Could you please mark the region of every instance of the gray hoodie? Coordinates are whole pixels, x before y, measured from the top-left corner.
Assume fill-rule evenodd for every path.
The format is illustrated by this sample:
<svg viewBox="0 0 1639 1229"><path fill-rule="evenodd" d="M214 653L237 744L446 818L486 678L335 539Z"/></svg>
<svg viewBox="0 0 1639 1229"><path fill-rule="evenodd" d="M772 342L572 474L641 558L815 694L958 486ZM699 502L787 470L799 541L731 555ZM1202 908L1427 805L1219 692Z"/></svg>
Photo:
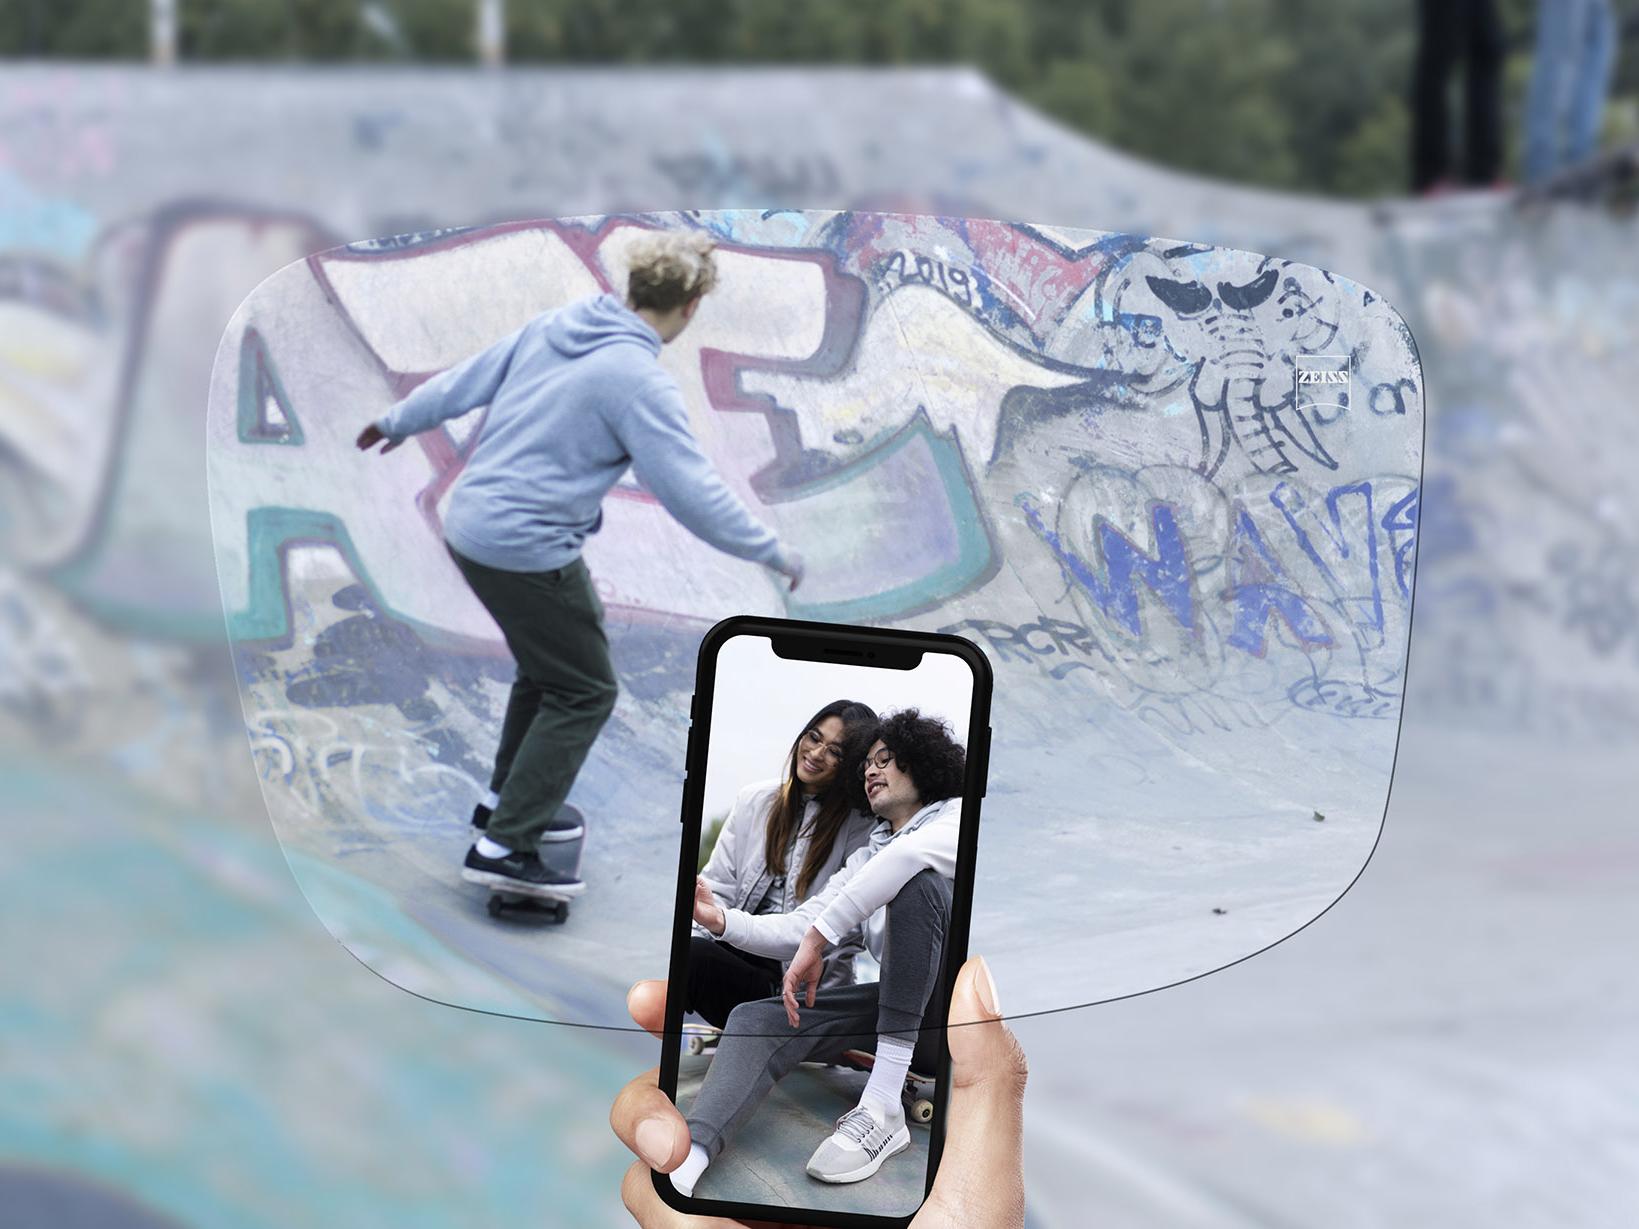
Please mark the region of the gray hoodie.
<svg viewBox="0 0 1639 1229"><path fill-rule="evenodd" d="M639 481L693 534L731 555L777 567L783 560L779 542L722 481L690 431L688 413L675 380L656 362L663 343L654 329L613 295L600 295L538 316L514 333L421 385L375 423L394 442L484 405L489 406L475 446L450 498L444 522L444 537L457 552L481 564L506 571L533 572L560 568L578 556L585 538L601 525L601 500L631 465Z"/></svg>

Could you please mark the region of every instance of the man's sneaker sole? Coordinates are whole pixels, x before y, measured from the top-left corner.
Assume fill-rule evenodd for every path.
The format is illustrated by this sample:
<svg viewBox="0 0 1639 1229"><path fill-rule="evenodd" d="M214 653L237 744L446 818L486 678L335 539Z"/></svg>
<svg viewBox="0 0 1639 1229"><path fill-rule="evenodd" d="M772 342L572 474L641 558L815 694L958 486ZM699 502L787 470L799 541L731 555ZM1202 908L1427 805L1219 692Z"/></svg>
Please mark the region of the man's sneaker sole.
<svg viewBox="0 0 1639 1229"><path fill-rule="evenodd" d="M857 1169L840 1174L824 1175L817 1173L811 1168L807 1169L808 1176L832 1184L845 1184L861 1181L874 1175L886 1160L909 1147L910 1143L910 1134L907 1126L901 1126L890 1138L888 1142L876 1156Z"/></svg>
<svg viewBox="0 0 1639 1229"><path fill-rule="evenodd" d="M499 890L525 895L561 898L576 897L585 891L585 881L577 880L560 883L544 883L521 879L494 872L464 867L460 873L463 880Z"/></svg>

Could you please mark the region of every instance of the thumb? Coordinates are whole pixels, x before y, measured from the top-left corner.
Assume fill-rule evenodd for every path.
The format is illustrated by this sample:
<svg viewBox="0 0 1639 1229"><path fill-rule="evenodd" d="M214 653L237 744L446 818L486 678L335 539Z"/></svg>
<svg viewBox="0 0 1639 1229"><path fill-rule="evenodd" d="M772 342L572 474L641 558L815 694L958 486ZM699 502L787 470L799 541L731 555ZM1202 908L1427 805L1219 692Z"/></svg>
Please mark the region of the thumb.
<svg viewBox="0 0 1639 1229"><path fill-rule="evenodd" d="M939 1202L967 1207L976 1199L984 1204L982 1223L998 1225L1023 1224L1024 1196L1022 1173L1022 1115L1027 1066L1021 1046L1002 1020L995 986L983 957L973 957L961 967L950 998L947 1039L951 1060L951 1088L946 1119L946 1139L934 1192ZM983 1175L982 1191L971 1189L976 1175Z"/></svg>

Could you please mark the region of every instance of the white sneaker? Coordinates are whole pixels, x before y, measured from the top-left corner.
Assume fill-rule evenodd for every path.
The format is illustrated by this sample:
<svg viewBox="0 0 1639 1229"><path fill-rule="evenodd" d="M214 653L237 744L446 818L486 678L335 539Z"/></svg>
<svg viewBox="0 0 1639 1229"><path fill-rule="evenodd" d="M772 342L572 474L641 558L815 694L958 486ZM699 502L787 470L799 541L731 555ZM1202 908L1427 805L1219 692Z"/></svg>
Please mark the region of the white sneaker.
<svg viewBox="0 0 1639 1229"><path fill-rule="evenodd" d="M835 1133L820 1145L807 1164L806 1171L810 1176L827 1183L848 1183L860 1181L875 1174L885 1160L908 1147L910 1137L902 1106L895 1105L888 1123L879 1123L871 1111L862 1106L851 1110L837 1121Z"/></svg>

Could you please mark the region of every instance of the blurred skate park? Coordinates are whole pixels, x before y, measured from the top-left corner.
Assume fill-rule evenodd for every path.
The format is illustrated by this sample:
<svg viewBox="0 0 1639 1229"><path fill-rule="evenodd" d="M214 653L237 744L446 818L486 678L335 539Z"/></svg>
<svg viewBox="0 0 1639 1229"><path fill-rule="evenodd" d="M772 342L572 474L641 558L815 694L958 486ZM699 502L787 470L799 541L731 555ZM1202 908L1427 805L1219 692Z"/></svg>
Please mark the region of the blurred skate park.
<svg viewBox="0 0 1639 1229"><path fill-rule="evenodd" d="M1271 949L1182 985L1013 1023L1031 1062L1025 1153L1031 1225L1629 1225L1639 1151L1638 998L1621 953L1636 921L1633 742L1639 731L1639 530L1631 484L1639 265L1635 217L1618 184L1529 200L1508 186L1408 197L1400 164L1404 78L1354 81L1371 99L1340 156L1299 132L1221 153L1199 114L1175 114L1177 155L1099 125L1124 108L1119 47L1173 46L1199 85L1261 113L1292 105L1274 79L1332 72L1326 63L1278 62L1251 20L1290 17L1294 5L1097 5L1112 43L1079 69L1104 84L1077 111L1061 60L1030 90L975 48L1029 53L1067 13L1039 5L1018 37L1005 5L965 5L945 33L839 16L877 63L780 65L747 33L745 63L692 63L634 16L632 55L550 63L540 47L594 42L561 5L361 3L329 53L302 5L14 5L0 62L0 790L7 1002L0 1024L0 1200L8 1225L629 1224L617 1192L628 1158L605 1124L609 1100L658 1045L647 1036L538 1023L562 1003L393 905L377 882L280 848L263 790L286 779L352 788L345 730L246 727L236 613L293 608L274 568L224 618L206 441L213 363L236 309L272 276L316 253L393 235L414 255L523 221L698 211L698 225L745 217L744 248L809 246L829 210L1027 222L1057 231L1157 236L1312 265L1381 294L1414 336L1427 404L1377 407L1425 418L1420 475L1377 555L1389 621L1411 645L1367 702L1332 705L1340 739L1362 725L1395 768L1380 840L1358 882L1320 917ZM327 634L355 636L307 685L398 716L379 758L449 748L426 694L380 687L383 664L421 650L369 615L374 598L315 564ZM269 346L235 337L233 374L273 446L315 426ZM1413 5L1350 27L1346 4L1286 50L1375 66L1366 39L1412 39ZM621 680L629 715L667 704L680 670L671 639L633 637ZM1631 6L1621 27L1606 144L1633 139ZM1047 700L1100 664L1062 650L1027 663ZM1208 744L1234 716L1175 708L1169 745ZM1001 369L958 430L995 429L1011 379ZM463 40L424 55L420 22L456 8ZM1181 893L1200 925L1242 926L1235 902ZM994 621L966 632L1003 659L1029 645ZM1395 548L1415 544L1416 602L1394 574ZM374 922L358 936L327 932L326 906ZM1502 5L1515 35L1529 52L1530 5ZM1302 180L1302 160L1337 161L1325 183ZM377 346L384 371L432 366ZM450 841L470 797L450 784ZM510 939L549 950L559 933Z"/></svg>

